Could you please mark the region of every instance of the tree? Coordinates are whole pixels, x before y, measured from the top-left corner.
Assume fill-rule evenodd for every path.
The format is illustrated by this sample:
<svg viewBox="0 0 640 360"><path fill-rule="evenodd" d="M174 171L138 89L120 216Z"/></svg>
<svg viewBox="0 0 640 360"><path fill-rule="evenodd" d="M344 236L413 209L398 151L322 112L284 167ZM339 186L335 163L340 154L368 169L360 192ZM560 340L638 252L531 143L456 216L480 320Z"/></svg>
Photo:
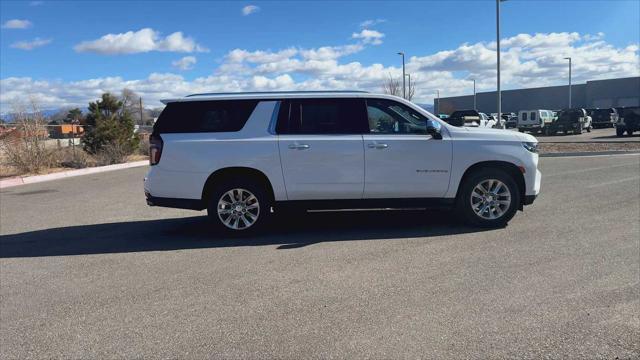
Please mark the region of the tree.
<svg viewBox="0 0 640 360"><path fill-rule="evenodd" d="M140 96L132 90L125 88L122 92L121 98L123 103L123 111L128 112L136 124L140 125L144 125L150 123L152 118L149 113L149 111L141 107L142 100Z"/></svg>
<svg viewBox="0 0 640 360"><path fill-rule="evenodd" d="M410 77L409 78L409 82L407 83L408 89L407 87L406 100L411 101L415 94L416 89L415 86L415 80Z"/></svg>
<svg viewBox="0 0 640 360"><path fill-rule="evenodd" d="M86 118L89 126L82 140L84 149L89 153L98 155L105 154L110 155L103 161L106 163L114 163L122 161L137 148L139 140L134 133L134 123L129 113L124 108L124 103L116 97L109 93L104 93L99 101L89 103L89 113Z"/></svg>
<svg viewBox="0 0 640 360"><path fill-rule="evenodd" d="M119 111L123 105L121 101L116 97L109 93L102 94L101 100L95 102L89 103L88 111L89 112L86 118L87 125L94 126L96 125L98 119L103 119L110 118L117 115Z"/></svg>
<svg viewBox="0 0 640 360"><path fill-rule="evenodd" d="M64 122L69 123L80 123L83 118L82 111L78 108L73 108L68 111L66 116L64 120Z"/></svg>
<svg viewBox="0 0 640 360"><path fill-rule="evenodd" d="M390 73L388 79L385 80L383 84L383 92L386 94L397 96L401 96L402 95L402 91L400 83L397 79L393 78L391 74Z"/></svg>

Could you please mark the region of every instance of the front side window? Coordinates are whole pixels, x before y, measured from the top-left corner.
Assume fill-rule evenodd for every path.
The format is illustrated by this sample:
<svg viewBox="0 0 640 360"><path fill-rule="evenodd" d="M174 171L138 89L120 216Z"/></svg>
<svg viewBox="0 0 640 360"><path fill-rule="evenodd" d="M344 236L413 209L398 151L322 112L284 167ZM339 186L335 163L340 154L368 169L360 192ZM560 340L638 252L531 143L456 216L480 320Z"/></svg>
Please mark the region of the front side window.
<svg viewBox="0 0 640 360"><path fill-rule="evenodd" d="M535 112L531 112L530 116L531 114L530 118L532 121L536 120L536 114Z"/></svg>
<svg viewBox="0 0 640 360"><path fill-rule="evenodd" d="M522 119L523 121L527 121L527 113L525 112L523 113L522 114Z"/></svg>
<svg viewBox="0 0 640 360"><path fill-rule="evenodd" d="M358 99L322 99L295 99L282 101L276 129L277 133L283 134L360 134L366 131L365 107L364 100Z"/></svg>
<svg viewBox="0 0 640 360"><path fill-rule="evenodd" d="M369 132L375 134L426 134L427 118L410 108L404 105L394 101L383 99L367 99L367 114L369 126Z"/></svg>

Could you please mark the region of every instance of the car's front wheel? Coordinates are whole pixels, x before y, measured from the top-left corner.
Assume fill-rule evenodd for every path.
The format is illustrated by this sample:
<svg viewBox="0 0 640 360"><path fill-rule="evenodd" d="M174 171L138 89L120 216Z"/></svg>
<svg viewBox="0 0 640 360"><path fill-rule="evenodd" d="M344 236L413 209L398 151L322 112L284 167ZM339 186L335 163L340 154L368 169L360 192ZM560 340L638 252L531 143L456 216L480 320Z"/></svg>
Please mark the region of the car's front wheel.
<svg viewBox="0 0 640 360"><path fill-rule="evenodd" d="M458 212L467 223L482 227L504 227L515 214L520 204L520 194L519 189L513 177L503 170L497 169L485 169L476 172L467 177L463 183L458 196L457 203Z"/></svg>
<svg viewBox="0 0 640 360"><path fill-rule="evenodd" d="M229 180L220 184L212 191L207 208L209 219L217 231L230 235L245 235L254 233L262 228L270 215L271 202L269 197L263 187L245 180Z"/></svg>

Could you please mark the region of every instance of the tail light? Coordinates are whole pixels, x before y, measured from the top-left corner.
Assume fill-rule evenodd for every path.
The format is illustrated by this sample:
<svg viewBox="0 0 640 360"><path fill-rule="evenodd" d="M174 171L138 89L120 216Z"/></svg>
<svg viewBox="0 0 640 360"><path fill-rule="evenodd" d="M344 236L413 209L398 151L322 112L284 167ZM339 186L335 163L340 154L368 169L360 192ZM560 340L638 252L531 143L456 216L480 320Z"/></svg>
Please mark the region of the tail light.
<svg viewBox="0 0 640 360"><path fill-rule="evenodd" d="M163 141L159 134L153 134L150 136L149 143L150 143L149 156L150 165L155 165L159 163L161 157L163 145Z"/></svg>

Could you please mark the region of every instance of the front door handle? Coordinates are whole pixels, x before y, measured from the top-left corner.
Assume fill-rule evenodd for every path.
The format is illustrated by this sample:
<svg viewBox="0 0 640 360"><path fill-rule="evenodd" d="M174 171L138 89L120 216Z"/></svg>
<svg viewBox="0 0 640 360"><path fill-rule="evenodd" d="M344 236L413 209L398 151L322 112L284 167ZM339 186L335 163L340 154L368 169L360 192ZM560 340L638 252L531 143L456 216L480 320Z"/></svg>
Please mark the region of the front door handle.
<svg viewBox="0 0 640 360"><path fill-rule="evenodd" d="M290 149L297 150L305 150L310 148L310 145L306 144L291 144L287 147Z"/></svg>
<svg viewBox="0 0 640 360"><path fill-rule="evenodd" d="M388 148L388 144L384 143L369 143L368 146L369 148L380 149L384 149Z"/></svg>

